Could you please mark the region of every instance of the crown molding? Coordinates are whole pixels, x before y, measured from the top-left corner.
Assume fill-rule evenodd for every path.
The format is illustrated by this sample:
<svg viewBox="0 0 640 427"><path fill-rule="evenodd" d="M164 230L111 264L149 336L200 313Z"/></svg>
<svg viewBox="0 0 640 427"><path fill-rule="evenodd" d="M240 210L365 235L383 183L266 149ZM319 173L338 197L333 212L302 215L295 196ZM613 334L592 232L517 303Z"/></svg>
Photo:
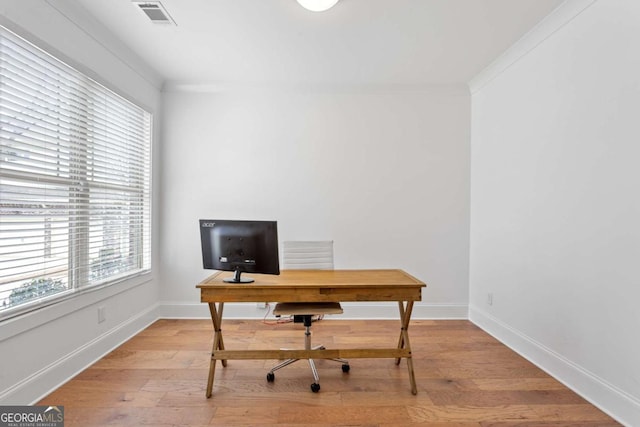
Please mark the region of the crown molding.
<svg viewBox="0 0 640 427"><path fill-rule="evenodd" d="M359 84L339 83L298 83L294 82L284 83L261 83L195 82L165 81L161 92L168 93L263 93L269 94L274 93L313 93L317 94L326 93L424 93L432 95L461 96L469 96L469 86L463 83L457 84L411 84L363 83Z"/></svg>
<svg viewBox="0 0 640 427"><path fill-rule="evenodd" d="M598 0L566 0L520 39L497 58L487 67L468 82L469 90L472 96L475 94L539 45L552 36L559 30L569 23Z"/></svg>

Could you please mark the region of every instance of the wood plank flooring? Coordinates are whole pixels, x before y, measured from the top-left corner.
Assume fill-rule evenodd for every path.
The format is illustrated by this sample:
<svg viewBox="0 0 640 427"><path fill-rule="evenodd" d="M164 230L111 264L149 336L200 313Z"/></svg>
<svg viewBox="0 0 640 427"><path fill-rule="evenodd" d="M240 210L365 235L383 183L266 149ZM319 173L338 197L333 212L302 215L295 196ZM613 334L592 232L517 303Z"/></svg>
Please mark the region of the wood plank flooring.
<svg viewBox="0 0 640 427"><path fill-rule="evenodd" d="M268 426L398 426L469 427L616 426L621 425L468 321L412 321L409 329L418 389L418 395L411 395L405 360L397 367L392 359L353 359L349 373L343 373L340 364L328 361L317 361L321 387L319 394L311 392L312 375L305 360L278 371L274 383L266 382L266 373L277 361L230 361L225 369L218 363L212 399L204 398L212 340L211 320L159 320L39 402L43 405L65 405L65 427L118 426ZM333 347L392 347L397 344L399 325L397 321L326 320L313 324L313 343ZM224 342L227 349L303 348L304 330L300 324L266 324L259 320L224 320L223 325Z"/></svg>

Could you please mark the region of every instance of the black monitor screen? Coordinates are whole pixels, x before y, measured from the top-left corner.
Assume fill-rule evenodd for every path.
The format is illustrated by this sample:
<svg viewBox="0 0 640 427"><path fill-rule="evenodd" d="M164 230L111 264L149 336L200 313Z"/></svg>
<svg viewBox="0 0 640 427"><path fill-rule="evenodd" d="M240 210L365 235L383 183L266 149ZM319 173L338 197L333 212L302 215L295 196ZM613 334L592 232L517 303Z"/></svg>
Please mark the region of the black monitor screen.
<svg viewBox="0 0 640 427"><path fill-rule="evenodd" d="M242 283L251 283L253 279L240 277L241 273L279 274L279 263L277 229L277 221L212 220L200 219L200 228L203 264L203 268L227 271L235 271L234 276L224 280L228 282Z"/></svg>

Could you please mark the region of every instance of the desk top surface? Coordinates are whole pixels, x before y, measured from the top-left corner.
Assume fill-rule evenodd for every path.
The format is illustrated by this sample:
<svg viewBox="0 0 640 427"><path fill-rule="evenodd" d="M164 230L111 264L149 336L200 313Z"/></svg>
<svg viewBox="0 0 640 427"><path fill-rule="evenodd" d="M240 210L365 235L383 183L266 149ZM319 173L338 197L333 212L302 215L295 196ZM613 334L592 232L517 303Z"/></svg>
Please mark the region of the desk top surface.
<svg viewBox="0 0 640 427"><path fill-rule="evenodd" d="M254 301L305 302L381 301L421 301L421 289L425 284L401 270L283 270L280 275L247 274L246 276L255 280L251 283L227 283L222 280L230 276L230 272L216 272L196 286L201 290L201 302L247 302Z"/></svg>
<svg viewBox="0 0 640 427"><path fill-rule="evenodd" d="M351 288L364 287L370 288L375 287L423 287L427 285L402 270L397 269L377 270L372 270L282 270L280 275L268 275L248 273L242 273L248 278L252 278L256 281L249 283L229 283L223 282L224 278L228 277L233 273L227 272L216 272L198 284L196 288L207 289L234 288L247 288L251 289L262 288L280 288L285 287L308 288L326 288L347 287Z"/></svg>

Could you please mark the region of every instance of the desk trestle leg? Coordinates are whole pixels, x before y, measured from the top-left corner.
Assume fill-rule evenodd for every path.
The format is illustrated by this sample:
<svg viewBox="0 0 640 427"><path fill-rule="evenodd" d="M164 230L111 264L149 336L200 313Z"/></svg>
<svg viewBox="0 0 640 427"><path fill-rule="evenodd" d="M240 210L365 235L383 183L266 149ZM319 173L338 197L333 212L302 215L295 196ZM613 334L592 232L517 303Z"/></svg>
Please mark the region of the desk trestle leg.
<svg viewBox="0 0 640 427"><path fill-rule="evenodd" d="M390 351L396 358L396 364L400 364L401 359L406 358L412 394L417 395L417 388L408 331L414 301L398 301L400 315L401 329L397 349L383 349L379 353L371 354L376 350L354 350L350 354L349 349L343 352L346 358L348 353L355 357L384 357L383 354L388 356ZM225 351L224 346L221 327L223 307L223 302L219 303L209 303L210 310L214 328L214 334L209 373L206 392L206 397L211 398L217 359L221 360L223 367L227 367L227 359L222 359L219 352L216 358L216 352L222 351L225 356L239 356L239 352ZM298 360L295 355L292 360L287 360L274 367L267 375L267 381L273 381L275 371ZM311 357L308 357L315 381L312 385L312 391L316 392L320 389L318 375ZM343 362L343 372L349 372L348 362L340 357L340 353L336 353L337 358L329 357L322 357L328 359ZM243 352L241 359L267 358L271 357L270 351L261 351L259 356L246 357ZM325 349L321 346L310 347L310 333L306 336L305 345L305 351Z"/></svg>
<svg viewBox="0 0 640 427"><path fill-rule="evenodd" d="M206 395L207 399L211 397L216 365L217 360L213 357L217 350L224 350L224 346L221 327L223 309L224 307L224 303L220 302L217 308L215 303L208 303L214 328L214 333L213 342L209 372L207 384ZM227 366L227 360L222 360L223 367Z"/></svg>
<svg viewBox="0 0 640 427"><path fill-rule="evenodd" d="M417 395L417 388L414 371L408 332L409 323L413 306L413 301L406 302L406 307L403 301L398 302L400 314L401 328L398 345L398 349L403 349L408 350L409 354L406 358L412 394ZM396 358L396 364L400 364L401 358Z"/></svg>

